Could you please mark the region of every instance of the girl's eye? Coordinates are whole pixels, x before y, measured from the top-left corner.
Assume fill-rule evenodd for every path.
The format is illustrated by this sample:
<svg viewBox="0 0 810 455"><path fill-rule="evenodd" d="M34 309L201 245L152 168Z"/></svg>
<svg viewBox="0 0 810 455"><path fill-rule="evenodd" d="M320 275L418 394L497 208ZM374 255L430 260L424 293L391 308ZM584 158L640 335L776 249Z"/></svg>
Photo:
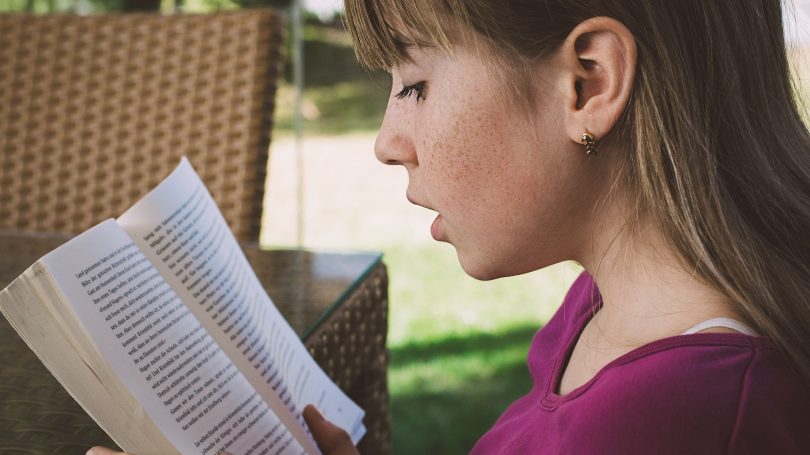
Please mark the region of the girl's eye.
<svg viewBox="0 0 810 455"><path fill-rule="evenodd" d="M409 98L413 93L416 93L416 97L417 103L425 98L424 93L425 85L425 81L421 81L411 85L404 86L400 92L395 95L396 98L399 99Z"/></svg>

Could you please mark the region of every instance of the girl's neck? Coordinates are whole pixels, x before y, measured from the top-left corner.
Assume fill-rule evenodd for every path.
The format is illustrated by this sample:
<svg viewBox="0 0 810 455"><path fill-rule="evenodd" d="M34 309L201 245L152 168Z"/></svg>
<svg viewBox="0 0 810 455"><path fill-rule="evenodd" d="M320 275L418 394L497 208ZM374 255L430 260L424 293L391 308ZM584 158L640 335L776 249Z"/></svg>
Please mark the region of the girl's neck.
<svg viewBox="0 0 810 455"><path fill-rule="evenodd" d="M600 345L610 349L634 348L665 337L677 335L699 322L716 317L728 317L746 322L727 297L701 280L694 271L688 270L661 234L650 225L643 226L631 235L616 223L605 223L593 237L594 241L578 259L596 282L603 299L603 305L592 321L593 329L591 336L597 337ZM624 220L623 216L608 216L601 219Z"/></svg>

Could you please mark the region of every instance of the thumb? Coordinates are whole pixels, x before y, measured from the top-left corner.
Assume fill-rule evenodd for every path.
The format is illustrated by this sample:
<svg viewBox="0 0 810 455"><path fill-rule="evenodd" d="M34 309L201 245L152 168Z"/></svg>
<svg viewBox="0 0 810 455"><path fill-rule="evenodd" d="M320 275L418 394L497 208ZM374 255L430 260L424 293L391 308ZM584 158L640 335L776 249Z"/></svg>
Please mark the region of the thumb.
<svg viewBox="0 0 810 455"><path fill-rule="evenodd" d="M346 431L325 419L315 406L309 405L303 409L303 416L315 440L322 452L326 455L344 455L359 454Z"/></svg>

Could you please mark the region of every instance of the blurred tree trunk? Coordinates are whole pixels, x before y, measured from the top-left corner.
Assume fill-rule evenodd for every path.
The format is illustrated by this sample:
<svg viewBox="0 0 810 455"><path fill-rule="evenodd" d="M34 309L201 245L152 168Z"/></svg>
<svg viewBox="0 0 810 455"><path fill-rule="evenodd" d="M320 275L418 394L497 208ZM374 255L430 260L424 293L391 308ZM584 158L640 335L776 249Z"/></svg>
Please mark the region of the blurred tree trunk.
<svg viewBox="0 0 810 455"><path fill-rule="evenodd" d="M121 10L124 12L148 12L159 11L160 9L161 0L121 0Z"/></svg>

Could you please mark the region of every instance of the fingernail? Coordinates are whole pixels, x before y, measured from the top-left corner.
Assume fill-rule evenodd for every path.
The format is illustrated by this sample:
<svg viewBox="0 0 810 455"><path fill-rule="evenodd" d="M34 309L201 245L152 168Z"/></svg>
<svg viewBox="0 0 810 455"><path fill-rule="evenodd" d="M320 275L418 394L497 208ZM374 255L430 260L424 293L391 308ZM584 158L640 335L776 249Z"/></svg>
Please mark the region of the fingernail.
<svg viewBox="0 0 810 455"><path fill-rule="evenodd" d="M95 453L94 448L90 448L90 450L89 448L85 455L94 455Z"/></svg>

